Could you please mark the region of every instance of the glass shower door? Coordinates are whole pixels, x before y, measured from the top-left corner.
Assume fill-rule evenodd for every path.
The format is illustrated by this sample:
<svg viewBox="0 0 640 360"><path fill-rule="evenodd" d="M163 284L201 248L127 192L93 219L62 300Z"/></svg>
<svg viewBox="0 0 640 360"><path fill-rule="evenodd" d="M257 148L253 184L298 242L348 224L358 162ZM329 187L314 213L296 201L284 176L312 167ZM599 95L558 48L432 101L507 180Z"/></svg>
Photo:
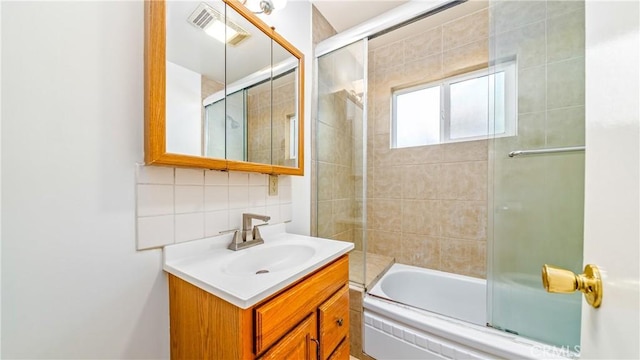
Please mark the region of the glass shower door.
<svg viewBox="0 0 640 360"><path fill-rule="evenodd" d="M493 327L570 350L577 350L580 343L581 294L550 294L545 292L541 279L541 268L544 263L582 273L584 188L584 26L584 1L492 1L491 6L492 32L496 35L491 39L490 56L493 67L508 61L517 62L517 136L495 137L492 142L490 160L490 215L488 291L489 321Z"/></svg>
<svg viewBox="0 0 640 360"><path fill-rule="evenodd" d="M316 175L316 212L317 236L327 238L353 242L356 248L350 255L350 280L361 285L365 284L365 237L364 222L366 217L365 210L366 168L365 163L366 150L365 78L367 73L366 60L366 39L331 52L318 58L318 109L316 125L315 153Z"/></svg>

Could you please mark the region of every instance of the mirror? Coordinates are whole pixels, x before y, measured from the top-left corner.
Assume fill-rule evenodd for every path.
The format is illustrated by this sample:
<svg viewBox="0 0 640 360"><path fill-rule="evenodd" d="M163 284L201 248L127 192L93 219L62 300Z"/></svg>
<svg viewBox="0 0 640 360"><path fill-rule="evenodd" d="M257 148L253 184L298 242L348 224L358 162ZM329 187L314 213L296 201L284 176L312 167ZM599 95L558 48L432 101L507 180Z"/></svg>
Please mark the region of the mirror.
<svg viewBox="0 0 640 360"><path fill-rule="evenodd" d="M302 111L303 93L303 55L286 40L235 0L210 0L206 1L147 1L145 31L145 160L146 164L197 167L222 170L236 170L278 174L303 175Z"/></svg>

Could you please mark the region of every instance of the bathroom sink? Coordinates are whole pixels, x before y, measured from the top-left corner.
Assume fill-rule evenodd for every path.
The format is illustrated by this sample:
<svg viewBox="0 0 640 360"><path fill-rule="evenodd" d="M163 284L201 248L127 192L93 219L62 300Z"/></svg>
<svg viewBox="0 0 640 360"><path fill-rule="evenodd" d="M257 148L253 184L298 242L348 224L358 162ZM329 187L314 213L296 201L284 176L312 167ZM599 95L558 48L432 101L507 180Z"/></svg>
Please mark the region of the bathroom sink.
<svg viewBox="0 0 640 360"><path fill-rule="evenodd" d="M333 261L353 249L353 243L287 233L285 224L265 225L260 231L265 243L236 251L227 249L234 236L230 233L205 239L171 245L164 247L164 267L165 271L245 310Z"/></svg>
<svg viewBox="0 0 640 360"><path fill-rule="evenodd" d="M222 268L223 272L230 275L237 275L242 276L267 274L289 269L303 264L313 257L316 252L314 247L307 245L300 245L285 244L270 246L264 245L241 251Z"/></svg>

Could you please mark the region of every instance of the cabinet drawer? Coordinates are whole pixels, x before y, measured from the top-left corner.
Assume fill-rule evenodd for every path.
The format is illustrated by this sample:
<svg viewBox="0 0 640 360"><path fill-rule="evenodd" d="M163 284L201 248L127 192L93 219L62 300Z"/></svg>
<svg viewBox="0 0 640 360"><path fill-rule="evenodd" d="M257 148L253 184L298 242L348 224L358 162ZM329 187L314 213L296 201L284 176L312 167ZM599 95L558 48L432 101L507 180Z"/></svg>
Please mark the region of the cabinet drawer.
<svg viewBox="0 0 640 360"><path fill-rule="evenodd" d="M321 348L321 358L325 360L348 334L349 328L349 290L348 285L344 285L339 291L321 305L318 310L319 320L319 332Z"/></svg>
<svg viewBox="0 0 640 360"><path fill-rule="evenodd" d="M348 282L348 256L344 256L270 300L255 309L255 348L257 356L267 349L303 319L315 311L320 304ZM348 322L345 327L348 329Z"/></svg>

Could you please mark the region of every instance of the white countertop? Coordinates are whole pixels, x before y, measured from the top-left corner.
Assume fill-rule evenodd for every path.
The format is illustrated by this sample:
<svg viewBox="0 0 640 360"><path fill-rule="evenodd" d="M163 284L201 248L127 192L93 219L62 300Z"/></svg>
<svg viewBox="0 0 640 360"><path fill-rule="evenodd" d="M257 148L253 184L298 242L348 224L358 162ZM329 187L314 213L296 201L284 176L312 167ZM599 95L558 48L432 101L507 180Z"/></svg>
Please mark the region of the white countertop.
<svg viewBox="0 0 640 360"><path fill-rule="evenodd" d="M250 307L292 284L302 278L347 253L354 248L353 243L306 236L286 233L284 224L262 226L260 230L265 243L250 248L236 251L226 249L234 234L228 234L164 247L164 270L186 281L243 309ZM298 265L288 266L272 266L269 273L259 274L237 271L237 266L260 269L260 255L270 253L270 256L281 256L285 261L299 255L294 249L305 250L299 253L307 259ZM247 264L241 257L252 259L257 264ZM289 247L291 252L287 254Z"/></svg>

